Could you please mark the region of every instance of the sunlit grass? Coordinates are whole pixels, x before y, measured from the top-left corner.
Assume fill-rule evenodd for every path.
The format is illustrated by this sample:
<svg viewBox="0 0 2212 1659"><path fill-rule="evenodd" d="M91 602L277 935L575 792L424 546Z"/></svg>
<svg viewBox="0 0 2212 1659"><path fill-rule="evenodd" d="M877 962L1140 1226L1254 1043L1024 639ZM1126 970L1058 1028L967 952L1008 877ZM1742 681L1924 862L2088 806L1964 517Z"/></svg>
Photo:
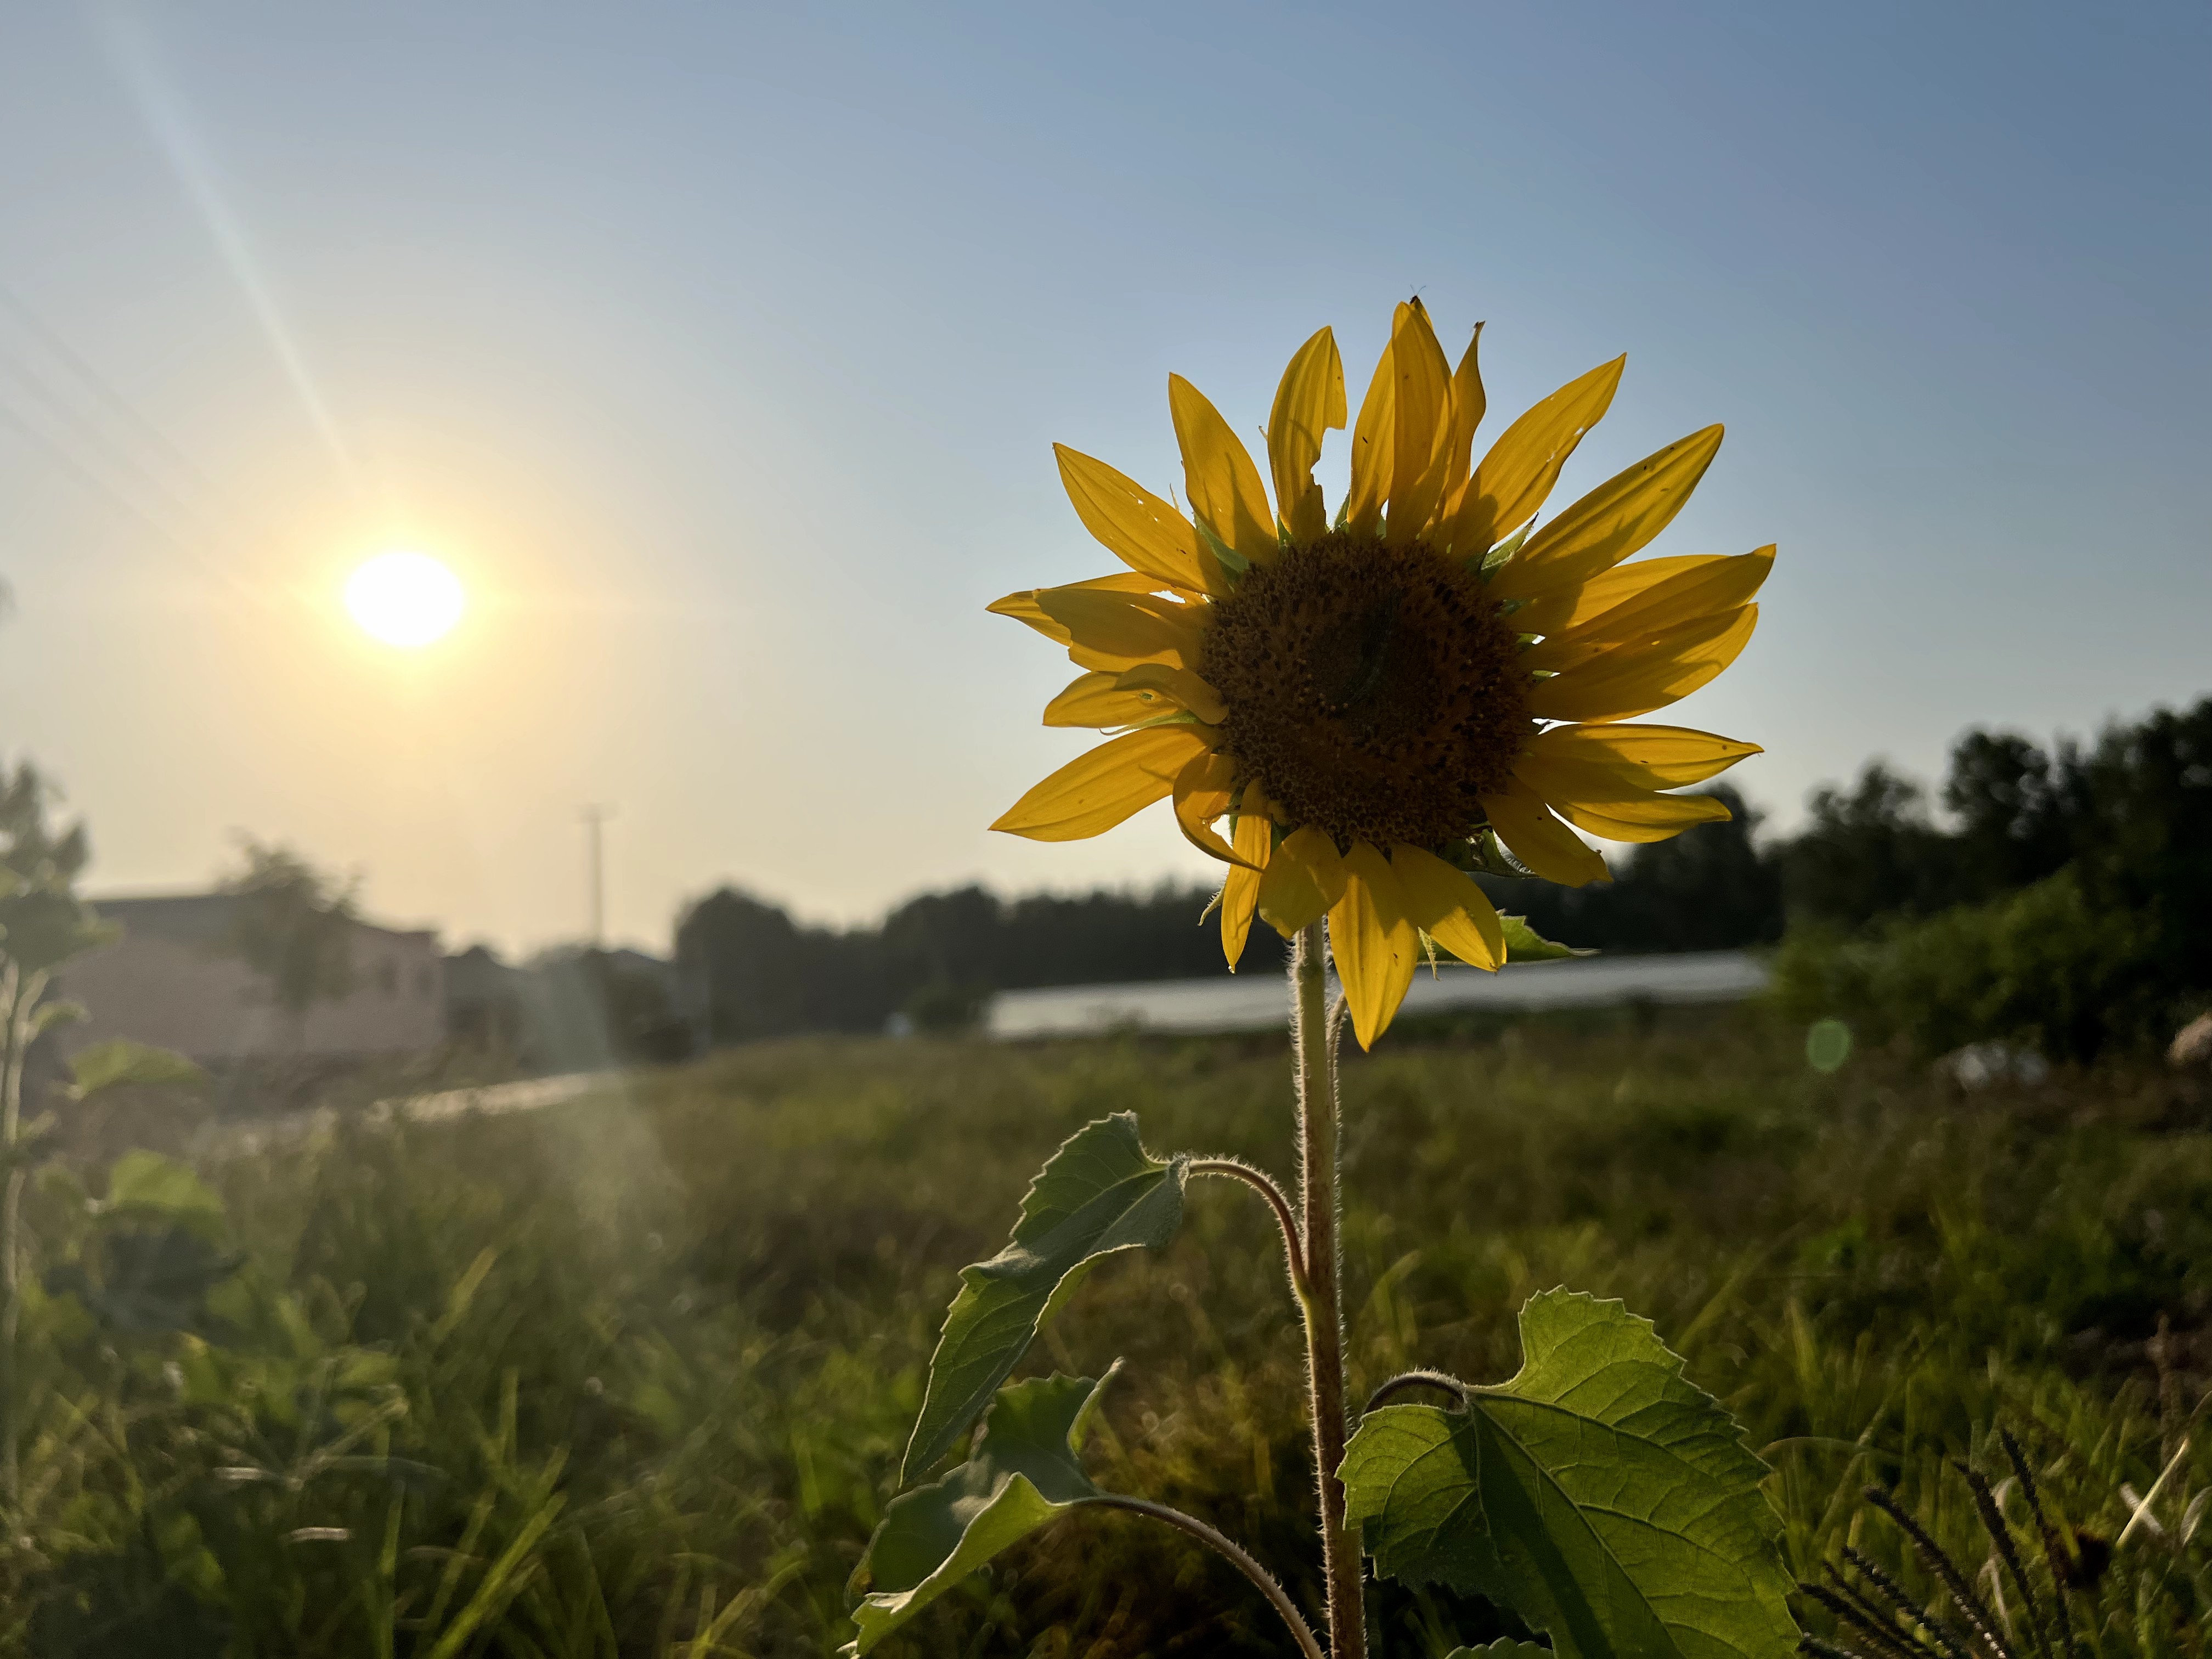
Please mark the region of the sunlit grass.
<svg viewBox="0 0 2212 1659"><path fill-rule="evenodd" d="M14 1607L44 1605L47 1650L64 1588L173 1651L464 1655L815 1654L843 1640L844 1583L890 1492L936 1325L961 1265L996 1249L1036 1164L1085 1121L1135 1109L1154 1147L1263 1157L1286 1138L1289 1066L1279 1042L1104 1042L1018 1049L961 1042L794 1042L757 1047L535 1116L382 1129L215 1170L260 1299L231 1341L165 1373L173 1349L85 1341L43 1373L26 1466L33 1529L6 1557ZM1869 1480L1892 1486L1971 1563L1988 1553L1946 1455L1984 1455L1995 1424L2020 1434L2069 1519L2114 1540L2199 1406L2212 1273L2212 1115L2181 1084L2121 1071L1972 1097L1877 1054L1824 1078L1805 1066L1802 1034L1742 1013L1401 1033L1346 1071L1347 1265L1354 1392L1412 1364L1497 1380L1515 1363L1514 1310L1529 1292L1563 1282L1643 1310L1764 1446L1801 1570L1845 1534L1895 1562L1895 1534L1856 1498ZM1269 1222L1241 1188L1196 1184L1183 1237L1162 1256L1110 1262L1040 1341L1030 1365L1090 1373L1128 1358L1093 1455L1101 1480L1206 1515L1317 1595L1293 1314ZM1273 1652L1281 1637L1240 1579L1139 1522L1076 1519L926 1613L902 1650L915 1654ZM2212 1480L2204 1434L2097 1587L2100 1653L2202 1653L2212 1527L2179 1544L2184 1510ZM1384 1592L1385 1654L1429 1654L1496 1632L1485 1607Z"/></svg>

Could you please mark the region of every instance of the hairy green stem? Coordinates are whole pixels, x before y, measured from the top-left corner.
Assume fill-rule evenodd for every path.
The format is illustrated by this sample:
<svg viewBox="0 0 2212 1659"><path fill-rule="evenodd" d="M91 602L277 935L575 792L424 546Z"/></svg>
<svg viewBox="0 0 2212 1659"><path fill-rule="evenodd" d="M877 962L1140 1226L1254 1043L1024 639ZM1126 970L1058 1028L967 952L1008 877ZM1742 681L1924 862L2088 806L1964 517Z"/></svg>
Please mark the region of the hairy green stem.
<svg viewBox="0 0 2212 1659"><path fill-rule="evenodd" d="M1190 1176L1210 1176L1239 1180L1260 1192L1273 1209L1284 1237L1287 1267L1294 1290L1303 1304L1310 1293L1297 1224L1288 1199L1265 1172L1240 1160L1226 1158L1193 1160L1186 1168Z"/></svg>
<svg viewBox="0 0 2212 1659"><path fill-rule="evenodd" d="M1327 1591L1328 1624L1332 1659L1365 1659L1364 1586L1358 1541L1345 1526L1345 1495L1337 1472L1343 1460L1347 1435L1338 1217L1339 1122L1334 1021L1327 1005L1324 922L1316 920L1297 935L1291 964L1306 1293L1302 1299L1306 1330L1310 1395Z"/></svg>
<svg viewBox="0 0 2212 1659"><path fill-rule="evenodd" d="M1150 1500L1117 1494L1109 1494L1086 1500L1091 1503L1126 1510L1161 1521L1200 1540L1235 1565L1260 1589L1289 1627L1304 1659L1326 1659L1316 1637L1289 1595L1254 1557L1227 1536L1199 1518Z"/></svg>

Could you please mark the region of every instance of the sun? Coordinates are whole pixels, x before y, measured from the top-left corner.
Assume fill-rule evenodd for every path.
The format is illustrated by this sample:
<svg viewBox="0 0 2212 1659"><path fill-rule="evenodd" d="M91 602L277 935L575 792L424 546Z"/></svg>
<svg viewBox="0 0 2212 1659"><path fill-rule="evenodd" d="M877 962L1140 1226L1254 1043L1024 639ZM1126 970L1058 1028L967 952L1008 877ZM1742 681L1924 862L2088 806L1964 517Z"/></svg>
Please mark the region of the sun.
<svg viewBox="0 0 2212 1659"><path fill-rule="evenodd" d="M433 643L448 633L462 616L467 600L459 580L447 567L430 556L413 550L390 550L370 558L354 570L344 587L347 611L366 633L384 643L404 648L418 648Z"/></svg>

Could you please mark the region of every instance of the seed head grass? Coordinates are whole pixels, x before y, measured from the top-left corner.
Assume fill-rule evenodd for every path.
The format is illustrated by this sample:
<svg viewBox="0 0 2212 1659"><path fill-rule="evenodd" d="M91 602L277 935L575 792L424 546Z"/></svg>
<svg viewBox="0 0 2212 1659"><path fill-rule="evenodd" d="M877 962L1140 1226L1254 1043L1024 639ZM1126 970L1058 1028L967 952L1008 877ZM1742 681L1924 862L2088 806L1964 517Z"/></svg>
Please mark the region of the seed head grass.
<svg viewBox="0 0 2212 1659"><path fill-rule="evenodd" d="M847 1583L889 1498L937 1326L964 1264L997 1251L1036 1167L1084 1121L1133 1109L1154 1150L1264 1159L1286 1141L1291 1079L1281 1041L1125 1038L1016 1047L964 1040L781 1042L631 1079L534 1115L344 1128L319 1142L207 1165L247 1267L215 1298L227 1324L208 1340L107 1338L42 1309L56 1333L32 1381L25 1528L0 1547L9 1651L234 1652L377 1656L816 1655L844 1640ZM1847 1545L1959 1625L1955 1590L1861 1493L1875 1485L1966 1574L1989 1620L2028 1616L1978 1507L1996 1502L2031 1541L2043 1535L2000 1437L2013 1433L2051 1537L2079 1573L2069 1618L2080 1653L2202 1656L2212 1607L2211 1456L2199 1414L2212 1375L2212 1104L2184 1081L2118 1069L1966 1094L1905 1058L1863 1053L1830 1075L1808 1067L1802 1032L1750 1009L1414 1027L1346 1070L1346 1245L1352 1398L1420 1367L1494 1382L1516 1366L1516 1310L1556 1284L1628 1301L1744 1424L1767 1460L1796 1575L1815 1583ZM1297 1321L1268 1211L1237 1182L1195 1182L1174 1246L1104 1263L1028 1356L1024 1373L1126 1366L1089 1449L1099 1482L1189 1510L1237 1537L1318 1607ZM1279 1625L1229 1568L1136 1516L1083 1515L1015 1550L896 1638L903 1655L1269 1654L1285 1650ZM1427 1655L1518 1632L1483 1603L1382 1587L1372 1607L1386 1655ZM2186 1439L2147 1523L2100 1557L2080 1540L2115 1540ZM1864 1639L1808 1601L1808 1627L1846 1650ZM1951 1461L1996 1478L1984 1494Z"/></svg>

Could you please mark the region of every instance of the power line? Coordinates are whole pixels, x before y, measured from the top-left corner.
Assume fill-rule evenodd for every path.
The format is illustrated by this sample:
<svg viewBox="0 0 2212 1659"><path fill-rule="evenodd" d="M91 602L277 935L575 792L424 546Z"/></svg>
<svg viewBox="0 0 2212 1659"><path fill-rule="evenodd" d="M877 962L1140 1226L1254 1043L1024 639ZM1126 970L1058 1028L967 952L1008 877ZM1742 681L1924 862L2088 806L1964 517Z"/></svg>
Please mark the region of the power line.
<svg viewBox="0 0 2212 1659"><path fill-rule="evenodd" d="M44 430L27 420L18 410L0 400L0 420L31 440L88 490L110 502L196 557L204 557L192 542L124 493Z"/></svg>
<svg viewBox="0 0 2212 1659"><path fill-rule="evenodd" d="M198 520L200 511L137 458L82 414L29 362L0 344L0 380L9 374L36 399L41 400L66 435L124 471L160 499L162 505ZM204 531L209 526L198 522L193 528Z"/></svg>
<svg viewBox="0 0 2212 1659"><path fill-rule="evenodd" d="M228 512L236 508L223 489L155 422L40 317L15 289L0 282L0 308L11 313L24 330L83 385L107 410L198 486L218 499Z"/></svg>
<svg viewBox="0 0 2212 1659"><path fill-rule="evenodd" d="M0 309L12 315L21 330L61 367L64 382L74 377L76 397L22 353L0 346L0 368L35 400L32 410L0 396L0 419L31 441L81 485L187 554L204 570L235 588L242 584L205 551L203 544L223 533L218 517L235 517L235 508L198 467L14 291L0 283ZM117 433L105 429L80 404L88 387L94 401L216 501L220 515L212 516L164 477ZM120 486L113 474L118 469L138 487L138 494ZM171 520L179 513L190 521L188 535ZM161 511L156 511L138 496L149 490Z"/></svg>

